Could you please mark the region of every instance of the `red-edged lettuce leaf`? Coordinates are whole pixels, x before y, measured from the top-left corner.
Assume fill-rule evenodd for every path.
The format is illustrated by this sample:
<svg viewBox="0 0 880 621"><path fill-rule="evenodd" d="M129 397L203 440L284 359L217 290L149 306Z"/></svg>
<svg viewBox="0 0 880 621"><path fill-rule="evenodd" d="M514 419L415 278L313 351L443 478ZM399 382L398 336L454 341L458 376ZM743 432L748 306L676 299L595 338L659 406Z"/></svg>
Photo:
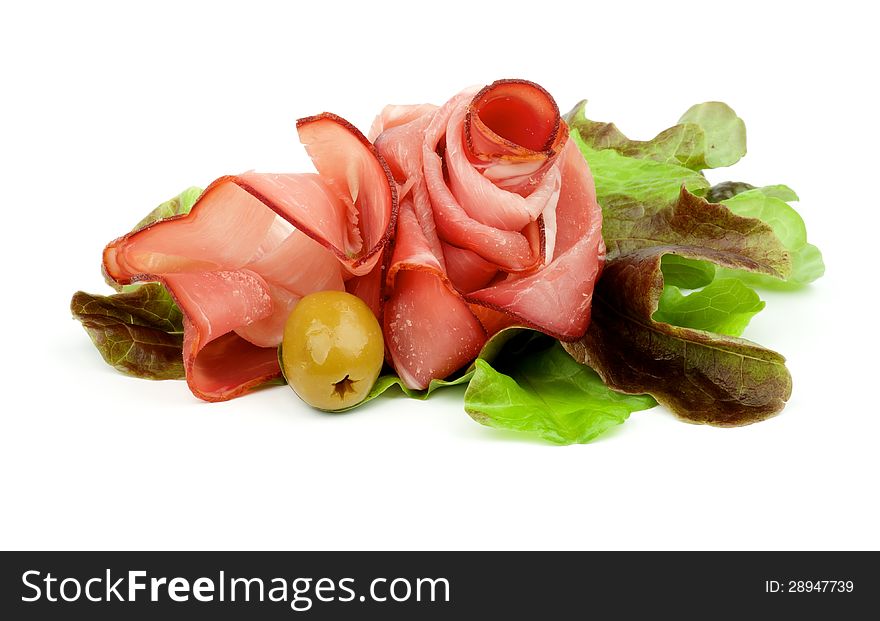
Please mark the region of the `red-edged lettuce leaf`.
<svg viewBox="0 0 880 621"><path fill-rule="evenodd" d="M122 373L148 379L183 379L185 375L182 354L183 329L181 312L165 288L159 283L146 283L131 291L107 296L76 292L71 301L71 311L74 317L80 321L105 361Z"/></svg>
<svg viewBox="0 0 880 621"><path fill-rule="evenodd" d="M770 226L757 219L737 215L724 205L711 203L681 187L677 201L668 204L631 202L621 197L605 206L606 213L603 228L603 235L607 248L609 261L637 250L661 246L678 246L697 247L748 258L752 265L762 265L763 269L750 269L779 278L786 278L791 270L791 257Z"/></svg>
<svg viewBox="0 0 880 621"><path fill-rule="evenodd" d="M643 248L619 257L607 265L594 295L591 326L582 340L563 345L573 358L594 368L610 388L630 394L648 393L682 418L691 422L725 426L743 425L767 418L781 411L791 392L791 378L781 355L749 341L704 330L674 325L654 319L664 288L662 260L665 255L673 254L690 259L711 262L726 268L768 274L780 273L789 261L787 253L778 241L756 253L750 245L722 250L696 246L664 246ZM753 220L757 236L768 226Z"/></svg>

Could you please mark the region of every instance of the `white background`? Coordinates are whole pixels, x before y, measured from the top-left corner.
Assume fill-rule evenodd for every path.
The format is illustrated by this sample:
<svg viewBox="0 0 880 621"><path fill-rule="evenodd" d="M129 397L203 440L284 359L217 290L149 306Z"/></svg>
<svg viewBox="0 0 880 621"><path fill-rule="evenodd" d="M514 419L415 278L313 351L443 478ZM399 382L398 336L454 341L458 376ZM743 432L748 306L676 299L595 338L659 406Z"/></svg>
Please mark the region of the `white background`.
<svg viewBox="0 0 880 621"><path fill-rule="evenodd" d="M15 3L0 20L2 192L2 429L0 439L0 545L4 548L368 548L622 548L747 549L880 548L878 503L877 310L878 142L875 20L855 3L724 3L525 2L274 3L151 3L138 10L119 3ZM545 85L564 110L589 97L592 118L615 121L629 135L645 139L674 123L693 102L725 100L747 121L750 154L732 170L712 171L712 182L730 178L758 184L787 183L799 193L811 240L824 251L828 275L803 293L765 295L768 306L745 335L788 356L795 392L781 416L747 428L721 429L683 424L661 409L634 414L624 426L591 445L557 447L481 427L462 411L462 389L451 389L425 403L387 397L346 416L324 415L308 409L285 387L220 404L201 403L179 382L150 382L124 377L105 365L67 309L73 291L107 292L99 273L100 250L160 202L188 186L247 169L286 172L310 168L295 132L295 118L330 109L365 129L385 103L442 102L465 86L507 77L524 77Z"/></svg>

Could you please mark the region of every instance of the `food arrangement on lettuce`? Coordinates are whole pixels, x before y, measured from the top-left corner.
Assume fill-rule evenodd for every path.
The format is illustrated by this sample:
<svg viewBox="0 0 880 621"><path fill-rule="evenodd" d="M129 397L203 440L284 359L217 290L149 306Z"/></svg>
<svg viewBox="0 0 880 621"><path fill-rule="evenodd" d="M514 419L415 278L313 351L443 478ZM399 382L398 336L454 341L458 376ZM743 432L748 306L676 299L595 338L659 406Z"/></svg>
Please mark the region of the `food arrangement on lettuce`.
<svg viewBox="0 0 880 621"><path fill-rule="evenodd" d="M114 295L74 294L71 307L105 360L124 374L151 379L185 379L194 396L209 401L226 401L267 385L289 384L308 405L327 411L349 411L393 389L419 400L446 386L466 384L463 409L475 420L488 426L534 434L558 444L587 443L636 412L662 404L685 421L732 427L761 421L782 411L793 386L783 356L741 337L751 318L765 307L755 288L799 289L824 274L821 252L807 241L804 222L790 204L799 198L786 186L755 187L743 182L708 183L703 170L734 165L746 152L745 124L725 103L696 104L673 126L647 141L629 140L614 124L589 120L584 101L563 117L551 95L533 82L503 79L486 87L466 89L442 105L392 105L382 110L367 134L330 112L298 120L296 128L317 172L274 174L250 172L218 178L205 189L191 188L153 210L131 231L105 246L102 269Z"/></svg>

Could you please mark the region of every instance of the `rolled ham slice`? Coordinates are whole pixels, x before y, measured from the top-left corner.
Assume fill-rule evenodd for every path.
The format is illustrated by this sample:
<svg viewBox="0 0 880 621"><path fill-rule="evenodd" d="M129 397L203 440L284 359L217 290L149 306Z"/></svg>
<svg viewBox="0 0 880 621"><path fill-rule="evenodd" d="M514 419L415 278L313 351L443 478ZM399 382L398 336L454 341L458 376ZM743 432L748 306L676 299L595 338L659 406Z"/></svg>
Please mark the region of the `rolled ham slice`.
<svg viewBox="0 0 880 621"><path fill-rule="evenodd" d="M471 362L487 338L503 327L515 324L529 326L563 340L578 340L587 328L594 284L604 263L601 211L588 165L568 137L568 130L552 97L538 85L523 80L503 80L481 89L466 89L439 108L424 106L388 106L373 124L377 148L389 164L404 196L394 255L385 285L384 330L389 359L408 388L426 389L431 379L441 378Z"/></svg>
<svg viewBox="0 0 880 621"><path fill-rule="evenodd" d="M196 397L216 402L237 396L280 375L276 349L281 340L286 317L299 298L316 290L344 289L346 281L366 277L378 266L395 227L397 212L397 188L387 166L370 142L343 118L327 113L298 121L298 133L319 174L268 174L252 172L219 178L206 189L189 214L164 220L111 242L104 251L104 271L119 284L155 279L164 283L184 314L184 360L188 385Z"/></svg>

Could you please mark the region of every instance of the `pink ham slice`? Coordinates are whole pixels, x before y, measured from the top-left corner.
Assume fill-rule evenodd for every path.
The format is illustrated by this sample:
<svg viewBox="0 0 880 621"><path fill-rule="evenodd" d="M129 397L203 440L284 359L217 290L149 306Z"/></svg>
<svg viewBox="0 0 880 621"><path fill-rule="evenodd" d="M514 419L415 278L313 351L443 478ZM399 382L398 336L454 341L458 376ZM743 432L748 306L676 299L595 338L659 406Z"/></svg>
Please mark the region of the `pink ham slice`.
<svg viewBox="0 0 880 621"><path fill-rule="evenodd" d="M538 240L540 236L519 231L499 229L472 218L460 203L447 182L444 172L444 160L437 151L449 130L456 128L449 124L456 112L463 110L474 94L474 90L466 90L449 101L435 113L429 126L425 129L422 150L422 173L432 207L439 237L461 248L471 251L504 270L517 271L533 269L540 261Z"/></svg>
<svg viewBox="0 0 880 621"><path fill-rule="evenodd" d="M425 132L438 110L435 106L387 106L374 123L373 130L384 128L375 144L406 193L402 199L393 255L387 278L388 297L382 313L388 360L408 387L415 389L427 388L431 380L445 377L474 360L486 338L485 330L446 273L446 259L450 256L457 260L465 250L455 254L445 252L439 237L429 194L422 175L422 152ZM456 265L467 271L473 265L457 261ZM474 270L470 279L485 279L483 275Z"/></svg>
<svg viewBox="0 0 880 621"><path fill-rule="evenodd" d="M568 142L568 131L551 96L540 87L527 81L503 80L482 89L467 89L438 109L423 106L386 108L374 124L376 143L405 194L397 232L396 246L387 281L388 297L384 310L384 329L389 358L408 388L425 388L432 379L441 378L474 360L487 335L512 324L526 325L565 340L580 339L587 327L593 288L604 261L600 212L589 168L573 143Z"/></svg>
<svg viewBox="0 0 880 621"><path fill-rule="evenodd" d="M487 335L480 322L460 295L449 282L422 231L410 200L406 199L402 204L398 225L396 246L388 277L391 294L383 310L386 347L392 364L405 384L411 388L426 389L432 379L444 378L477 357Z"/></svg>
<svg viewBox="0 0 880 621"><path fill-rule="evenodd" d="M232 331L244 322L260 320L270 315L273 302L268 284L257 274L247 269L231 271L196 272L167 274L160 279L173 295L184 315L184 363L187 380L192 391L197 397L210 401L228 399L237 396L278 376L279 372L276 349L260 347L241 338Z"/></svg>
<svg viewBox="0 0 880 621"><path fill-rule="evenodd" d="M345 120L328 113L298 121L299 134L315 164L319 174L246 174L220 178L208 187L188 215L167 219L111 242L104 251L104 270L119 284L155 279L164 282L184 314L184 362L189 386L196 397L215 402L237 396L279 375L276 350L287 314L300 297L315 290L342 289L347 280L368 276L378 264L394 229L397 212L397 190L386 164L366 138Z"/></svg>
<svg viewBox="0 0 880 621"><path fill-rule="evenodd" d="M574 340L582 337L589 323L593 288L604 262L605 249L601 234L601 213L596 199L592 176L585 160L573 142L569 142L564 149L561 158L563 185L555 215L565 224L558 229L555 242L555 256L549 264L527 276L513 277L465 296L468 301L507 313L520 323L552 335L562 340ZM595 217L584 217L584 206L590 207Z"/></svg>
<svg viewBox="0 0 880 621"><path fill-rule="evenodd" d="M317 291L344 289L343 273L338 262L328 250L278 216L277 220L291 227L284 241L271 251L252 261L247 267L259 274L266 280L273 303L273 313L264 319L236 329L237 333L250 342L263 347L274 347L278 345L286 321L295 304L304 296Z"/></svg>

